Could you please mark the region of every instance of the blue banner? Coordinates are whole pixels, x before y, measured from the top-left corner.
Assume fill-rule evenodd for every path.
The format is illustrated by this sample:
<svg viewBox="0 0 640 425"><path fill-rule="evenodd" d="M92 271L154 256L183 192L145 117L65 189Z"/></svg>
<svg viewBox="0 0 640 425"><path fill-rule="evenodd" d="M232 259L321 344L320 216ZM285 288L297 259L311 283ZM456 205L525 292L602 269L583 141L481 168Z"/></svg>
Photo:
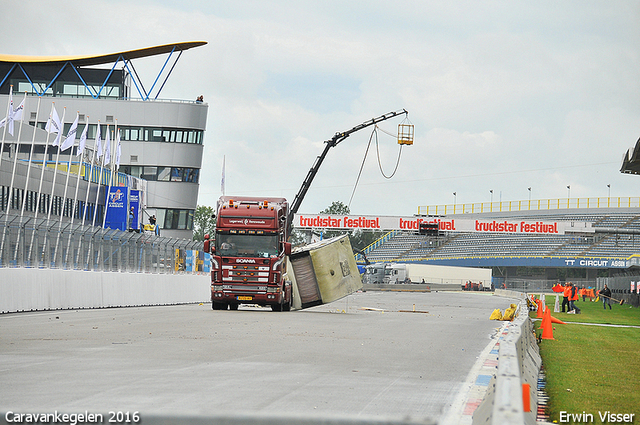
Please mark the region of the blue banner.
<svg viewBox="0 0 640 425"><path fill-rule="evenodd" d="M630 260L623 259L590 257L586 258L566 257L489 257L487 258L463 258L441 259L411 261L413 263L475 267L512 266L541 267L583 268L596 268L600 269L623 268L629 268L631 264Z"/></svg>
<svg viewBox="0 0 640 425"><path fill-rule="evenodd" d="M204 255L203 271L207 273L210 273L211 271L211 256L210 254L205 252ZM639 288L640 290L640 285Z"/></svg>
<svg viewBox="0 0 640 425"><path fill-rule="evenodd" d="M195 266L197 251L191 250L187 250L186 252L185 265L185 270L189 272L193 272L197 270L195 270Z"/></svg>
<svg viewBox="0 0 640 425"><path fill-rule="evenodd" d="M127 212L128 198L128 188L116 186L117 187L109 187L110 190L107 194L105 228L118 229L123 231L127 229L127 224L128 216Z"/></svg>

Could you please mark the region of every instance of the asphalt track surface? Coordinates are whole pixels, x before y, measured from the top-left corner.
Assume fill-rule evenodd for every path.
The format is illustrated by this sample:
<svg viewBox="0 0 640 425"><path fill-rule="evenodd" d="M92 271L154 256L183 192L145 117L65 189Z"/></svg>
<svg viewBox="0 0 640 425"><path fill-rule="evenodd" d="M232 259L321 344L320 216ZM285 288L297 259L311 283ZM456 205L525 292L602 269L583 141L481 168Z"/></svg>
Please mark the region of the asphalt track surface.
<svg viewBox="0 0 640 425"><path fill-rule="evenodd" d="M24 413L136 411L141 415L202 416L235 415L368 418L438 421L454 402L483 349L489 345L501 323L488 320L493 309L508 307L512 300L485 293L444 292L367 292L360 292L330 304L294 312L275 312L262 308L242 305L238 311L212 311L210 304L152 307L57 311L0 315L0 410Z"/></svg>

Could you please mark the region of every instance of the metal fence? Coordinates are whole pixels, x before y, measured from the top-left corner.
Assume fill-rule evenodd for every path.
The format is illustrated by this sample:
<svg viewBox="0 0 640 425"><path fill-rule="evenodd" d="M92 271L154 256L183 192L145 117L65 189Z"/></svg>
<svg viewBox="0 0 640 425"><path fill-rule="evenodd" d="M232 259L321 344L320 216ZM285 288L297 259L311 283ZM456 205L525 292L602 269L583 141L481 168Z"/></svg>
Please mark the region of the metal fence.
<svg viewBox="0 0 640 425"><path fill-rule="evenodd" d="M94 271L164 273L185 272L184 253L190 250L202 251L203 242L164 237L148 233L129 232L41 218L23 217L0 213L0 267L26 267Z"/></svg>
<svg viewBox="0 0 640 425"><path fill-rule="evenodd" d="M450 204L446 205L418 206L418 215L441 215L454 214L487 213L519 211L533 211L548 210L598 208L638 208L640 205L640 197L619 197L615 198L607 197L600 197L596 198L566 198L525 200L515 201L505 201L474 203Z"/></svg>

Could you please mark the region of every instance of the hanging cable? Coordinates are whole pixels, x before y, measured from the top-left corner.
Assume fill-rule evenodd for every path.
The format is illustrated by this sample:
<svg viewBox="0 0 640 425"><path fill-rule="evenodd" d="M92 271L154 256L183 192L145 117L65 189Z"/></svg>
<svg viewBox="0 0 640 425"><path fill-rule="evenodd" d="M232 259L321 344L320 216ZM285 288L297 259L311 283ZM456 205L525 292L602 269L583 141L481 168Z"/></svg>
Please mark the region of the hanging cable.
<svg viewBox="0 0 640 425"><path fill-rule="evenodd" d="M378 161L379 166L381 173L386 179L390 179L394 176L398 169L400 158L401 158L402 148L403 145L400 145L399 152L396 164L393 173L389 176L385 175L384 171L383 170L380 158L379 148L379 144L377 135L377 131L376 133L376 146Z"/></svg>
<svg viewBox="0 0 640 425"><path fill-rule="evenodd" d="M369 140L365 153L355 184L348 204L349 209L353 198L360 178L366 159L373 137L374 133L376 133L377 125L375 125Z"/></svg>
<svg viewBox="0 0 640 425"><path fill-rule="evenodd" d="M395 167L393 173L389 176L385 175L382 166L380 158L379 147L378 133L376 132L379 130L394 137L396 136L389 133L375 125L370 137L365 153L350 199L348 204L348 208L350 208L351 203L358 185L361 175L368 153L370 146L375 134L377 156L379 168L383 177L387 179L391 179L395 174L397 172L402 151L402 145L400 145L399 153Z"/></svg>

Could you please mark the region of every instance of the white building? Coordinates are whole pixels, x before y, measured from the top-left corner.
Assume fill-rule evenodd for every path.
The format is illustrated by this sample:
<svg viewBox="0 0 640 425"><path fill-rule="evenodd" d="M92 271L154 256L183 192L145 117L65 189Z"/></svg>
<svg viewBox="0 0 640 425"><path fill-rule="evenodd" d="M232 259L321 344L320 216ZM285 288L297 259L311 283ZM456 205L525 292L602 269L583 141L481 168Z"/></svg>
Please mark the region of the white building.
<svg viewBox="0 0 640 425"><path fill-rule="evenodd" d="M206 42L186 42L97 56L57 57L36 57L0 55L0 118L4 117L12 85L14 108L19 104L27 92L22 127L16 122L13 136L0 128L0 136L5 135L1 154L0 171L0 212L6 212L11 192L11 213L20 213L25 199L25 215L35 215L38 193L41 197L38 214L48 214L48 204L52 205L51 214L64 220L82 219L86 198L89 216L98 198L96 225L101 225L104 206L105 177L98 196L99 167L94 166L92 184L88 183L95 142L97 125L99 120L103 142L109 127L111 142L115 140L116 123L121 140L120 172L146 180L142 182L120 175L118 182L144 191L140 221L147 224L150 215L155 215L163 236L191 239L198 192L208 105L195 99L196 93L185 93L191 100L164 100L160 98L162 88L181 54L186 50L206 44ZM89 123L87 147L80 163L75 148L61 153L53 191L52 184L58 148L46 143L55 139L44 130L52 108L52 101L60 117L65 114L64 136L78 112L79 116L78 136ZM134 67L134 61L157 55L168 55L163 70L151 84L141 81ZM71 162L71 176L65 196L66 169ZM77 199L75 193L78 168L81 176ZM115 144L112 143L112 165L115 161ZM43 159L47 166L42 178ZM39 193L40 179L44 182Z"/></svg>

